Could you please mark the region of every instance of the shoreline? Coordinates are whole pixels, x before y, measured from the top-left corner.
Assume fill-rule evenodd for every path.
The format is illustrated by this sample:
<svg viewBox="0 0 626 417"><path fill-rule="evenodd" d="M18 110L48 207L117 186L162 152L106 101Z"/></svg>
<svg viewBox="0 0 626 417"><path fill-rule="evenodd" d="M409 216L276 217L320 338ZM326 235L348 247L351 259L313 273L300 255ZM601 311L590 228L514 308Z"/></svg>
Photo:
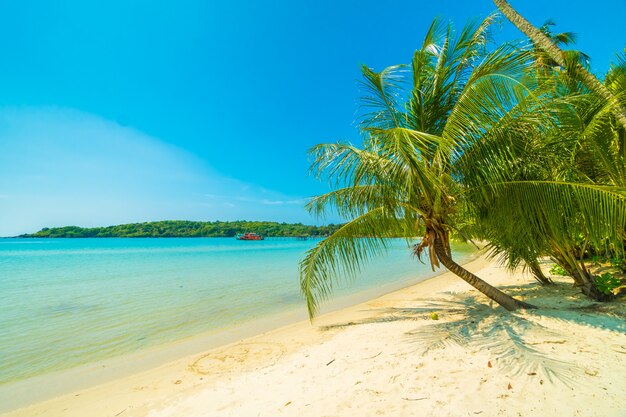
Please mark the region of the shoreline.
<svg viewBox="0 0 626 417"><path fill-rule="evenodd" d="M559 281L555 287L538 291L531 278L521 273L507 274L493 261L481 257L466 264L466 268L511 293L545 307L564 299L566 304L558 309L510 313L489 306L489 302L459 278L447 272L359 304L323 314L311 324L307 319L178 359L150 370L61 396L7 413L4 417L47 416L135 416L139 417L284 415L295 416L343 415L384 416L410 415L455 416L461 415L542 416L547 414L616 417L626 412L622 399L626 383L622 377L626 366L626 325L623 319L569 311L584 301L568 281ZM510 330L525 342L520 346L507 336ZM430 319L431 311L439 314L437 321ZM512 326L505 333L500 327Z"/></svg>
<svg viewBox="0 0 626 417"><path fill-rule="evenodd" d="M287 310L214 330L132 352L119 356L77 366L69 369L56 371L0 385L0 415L20 410L79 391L131 377L206 351L220 348L236 342L288 327L295 324L310 323L303 302L300 306L292 307ZM400 277L395 281L376 288L362 289L355 293L341 295L324 303L318 318L363 304L394 292L399 291L438 277L449 272L443 268L417 277L421 280L415 282L416 276L412 274ZM479 250L462 264L468 265L482 258Z"/></svg>

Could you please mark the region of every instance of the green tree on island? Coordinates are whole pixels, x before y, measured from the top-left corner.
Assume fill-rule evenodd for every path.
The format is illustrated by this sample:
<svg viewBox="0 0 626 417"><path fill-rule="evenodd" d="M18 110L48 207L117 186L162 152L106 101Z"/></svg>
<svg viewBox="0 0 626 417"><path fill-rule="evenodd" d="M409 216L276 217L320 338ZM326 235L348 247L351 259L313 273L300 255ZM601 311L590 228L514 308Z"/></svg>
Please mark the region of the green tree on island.
<svg viewBox="0 0 626 417"><path fill-rule="evenodd" d="M237 234L248 232L253 232L267 237L322 236L330 234L339 227L338 225L316 226L305 225L300 223L294 224L258 221L204 222L171 220L164 221L126 224L106 227L84 228L73 226L69 226L54 228L45 228L36 233L23 235L19 237L40 238L86 238L93 237L97 238L114 237L134 238L141 237L233 237Z"/></svg>

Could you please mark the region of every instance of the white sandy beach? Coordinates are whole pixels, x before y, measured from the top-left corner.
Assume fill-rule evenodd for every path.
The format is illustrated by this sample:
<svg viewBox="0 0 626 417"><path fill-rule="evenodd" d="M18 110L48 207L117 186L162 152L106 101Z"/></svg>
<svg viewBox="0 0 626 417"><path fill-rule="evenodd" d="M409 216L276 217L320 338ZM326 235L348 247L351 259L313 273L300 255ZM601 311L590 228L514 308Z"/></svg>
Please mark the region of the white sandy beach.
<svg viewBox="0 0 626 417"><path fill-rule="evenodd" d="M178 360L148 371L59 397L5 414L12 417L37 416L123 417L132 416L168 417L231 416L383 416L626 416L626 309L623 302L601 306L602 314L563 278L552 288L541 288L523 273L509 274L492 262L480 258L467 265L468 269L508 292L541 307L558 307L514 314L490 306L486 299L454 275L448 273L356 306L323 315L311 323L304 321ZM439 320L433 320L430 313L437 313Z"/></svg>

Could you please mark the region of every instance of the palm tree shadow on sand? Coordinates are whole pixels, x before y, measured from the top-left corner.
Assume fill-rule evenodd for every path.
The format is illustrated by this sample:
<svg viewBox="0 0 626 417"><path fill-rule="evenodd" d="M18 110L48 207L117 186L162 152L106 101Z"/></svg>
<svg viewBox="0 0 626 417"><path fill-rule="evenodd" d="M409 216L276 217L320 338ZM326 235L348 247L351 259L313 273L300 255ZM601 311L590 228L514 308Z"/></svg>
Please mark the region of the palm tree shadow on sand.
<svg viewBox="0 0 626 417"><path fill-rule="evenodd" d="M469 350L488 350L494 357L494 366L514 377L522 374L543 376L550 383L559 382L570 388L576 385L578 369L575 364L557 358L554 346L572 344L571 334L565 335L561 330L568 324L591 327L605 331L626 334L626 310L620 306L612 306L582 300L570 286L561 283L547 288L530 284L526 286L512 287L504 290L527 300L532 300L540 309L517 312L509 312L481 302L473 295L447 293L448 299L415 300L415 307L377 309L372 317L363 320L327 326L321 329L327 330L365 324L405 321L417 321L421 323L417 328L404 334L406 342L415 343L422 355L431 351L457 345ZM553 301L552 296L563 299L563 292L572 292L573 296L557 308L549 307ZM430 320L433 313L437 314L442 320Z"/></svg>

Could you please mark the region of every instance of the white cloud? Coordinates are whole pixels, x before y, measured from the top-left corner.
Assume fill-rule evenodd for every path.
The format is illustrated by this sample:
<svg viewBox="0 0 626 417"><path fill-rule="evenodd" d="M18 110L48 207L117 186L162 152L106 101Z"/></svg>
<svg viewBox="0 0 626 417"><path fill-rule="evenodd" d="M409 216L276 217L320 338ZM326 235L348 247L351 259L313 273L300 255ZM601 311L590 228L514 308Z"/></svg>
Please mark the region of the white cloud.
<svg viewBox="0 0 626 417"><path fill-rule="evenodd" d="M306 203L306 199L300 198L301 199L285 200L261 200L262 205L263 204L270 205L303 205Z"/></svg>

